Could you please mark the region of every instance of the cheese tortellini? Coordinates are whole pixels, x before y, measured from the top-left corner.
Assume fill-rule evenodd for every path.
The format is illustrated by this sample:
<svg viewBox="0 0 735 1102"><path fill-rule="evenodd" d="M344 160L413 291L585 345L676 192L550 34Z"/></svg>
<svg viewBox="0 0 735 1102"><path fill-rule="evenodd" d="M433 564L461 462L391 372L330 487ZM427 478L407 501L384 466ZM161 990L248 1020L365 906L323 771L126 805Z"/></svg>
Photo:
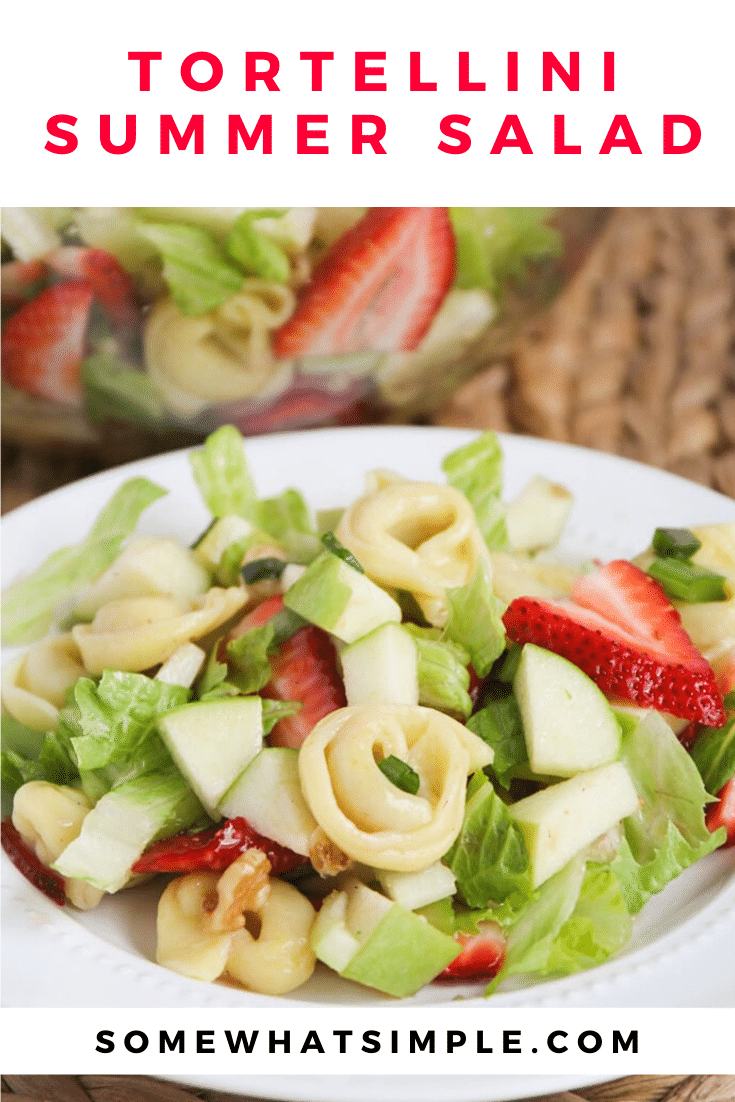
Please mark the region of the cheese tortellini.
<svg viewBox="0 0 735 1102"><path fill-rule="evenodd" d="M414 595L428 621L435 626L444 626L449 615L445 589L466 585L472 578L481 559L490 570L488 552L470 504L463 494L451 487L428 482L415 482L398 478L380 478L375 489L367 493L346 510L339 522L336 533L341 542L356 556L370 578L382 586L408 591Z"/></svg>
<svg viewBox="0 0 735 1102"><path fill-rule="evenodd" d="M210 313L193 317L185 316L171 299L165 299L154 306L147 321L144 339L146 362L150 376L170 408L183 417L193 417L214 403L237 401L255 396L265 398L274 387L277 368L271 348L271 333L287 320L295 306L294 293L284 284L247 277L240 291ZM285 384L279 375L279 391Z"/></svg>
<svg viewBox="0 0 735 1102"><path fill-rule="evenodd" d="M75 625L72 633L81 653L85 669L94 676L101 675L106 668L132 672L142 672L164 662L184 643L202 637L228 621L248 600L248 591L242 587L221 588L213 587L188 610L171 597L136 597L111 601L101 607L90 624Z"/></svg>
<svg viewBox="0 0 735 1102"><path fill-rule="evenodd" d="M57 724L59 710L64 704L67 691L85 672L78 647L72 635L66 634L42 640L30 647L26 653L5 666L2 676L2 702L4 707L13 718L35 731L44 732L54 729Z"/></svg>
<svg viewBox="0 0 735 1102"><path fill-rule="evenodd" d="M491 749L463 725L434 709L407 705L385 705L378 707L348 707L332 713L316 724L299 751L299 773L303 794L322 830L352 859L374 868L398 871L415 871L426 868L446 853L460 831L464 812L467 775L493 761ZM420 776L420 788L415 796L398 788L378 768L379 761L392 755L409 765Z"/></svg>

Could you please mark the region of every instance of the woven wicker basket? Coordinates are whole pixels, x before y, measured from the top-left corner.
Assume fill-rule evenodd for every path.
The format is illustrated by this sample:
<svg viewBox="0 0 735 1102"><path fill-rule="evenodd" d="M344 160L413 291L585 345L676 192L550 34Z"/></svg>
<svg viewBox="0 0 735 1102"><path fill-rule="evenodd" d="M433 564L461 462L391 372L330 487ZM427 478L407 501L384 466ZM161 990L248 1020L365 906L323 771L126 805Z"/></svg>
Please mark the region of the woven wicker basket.
<svg viewBox="0 0 735 1102"><path fill-rule="evenodd" d="M256 1100L210 1090L188 1089L148 1077L120 1076L9 1076L3 1079L2 1102L258 1102ZM547 1097L536 1102L735 1102L735 1077L711 1076L634 1076L567 1093Z"/></svg>
<svg viewBox="0 0 735 1102"><path fill-rule="evenodd" d="M735 497L735 209L616 209L586 263L550 310L519 336L507 360L489 365L459 390L436 418L438 424L516 431L599 449L669 469Z"/></svg>

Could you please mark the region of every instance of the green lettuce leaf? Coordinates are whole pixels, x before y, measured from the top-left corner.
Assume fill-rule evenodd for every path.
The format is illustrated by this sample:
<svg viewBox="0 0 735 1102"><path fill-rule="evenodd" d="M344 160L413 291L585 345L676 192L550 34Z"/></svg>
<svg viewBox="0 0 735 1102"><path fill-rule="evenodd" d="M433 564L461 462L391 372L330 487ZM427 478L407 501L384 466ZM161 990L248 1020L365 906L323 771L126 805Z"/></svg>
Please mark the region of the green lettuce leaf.
<svg viewBox="0 0 735 1102"><path fill-rule="evenodd" d="M715 796L735 774L735 715L732 715L723 728L703 728L691 750L691 757L698 769L708 792Z"/></svg>
<svg viewBox="0 0 735 1102"><path fill-rule="evenodd" d="M489 549L504 549L507 545L507 532L505 522L505 511L501 499L503 475L503 455L496 433L487 432L446 456L442 464L450 485L461 492L472 505L478 526Z"/></svg>
<svg viewBox="0 0 735 1102"><path fill-rule="evenodd" d="M413 637L417 648L419 691L419 703L466 719L472 711L472 702L468 692L470 681L468 666L470 659L469 653L457 644L442 638L440 629L424 628L407 622L403 626Z"/></svg>
<svg viewBox="0 0 735 1102"><path fill-rule="evenodd" d="M194 478L208 508L216 519L233 513L255 524L257 495L245 454L243 438L234 426L226 425L218 429L207 437L202 448L193 452L190 457Z"/></svg>
<svg viewBox="0 0 735 1102"><path fill-rule="evenodd" d="M455 237L457 264L454 285L463 288L481 287L487 290L497 299L502 299L508 281L521 279L529 262L557 255L561 252L561 240L557 231L547 223L552 210L548 208L482 208L460 207L449 209Z"/></svg>
<svg viewBox="0 0 735 1102"><path fill-rule="evenodd" d="M75 733L71 735L71 744L80 772L97 770L109 765L134 765L135 772L142 772L143 752L160 716L188 701L191 693L186 688L149 678L142 674L105 670L98 684L88 678L80 678L74 687L73 694L76 710L73 717ZM154 734L155 752L163 745Z"/></svg>
<svg viewBox="0 0 735 1102"><path fill-rule="evenodd" d="M528 853L521 830L512 818L507 807L481 772L472 778L468 791L462 828L455 842L444 859L456 877L458 889L470 908L485 908L490 903L503 903L510 897L521 901L532 895Z"/></svg>
<svg viewBox="0 0 735 1102"><path fill-rule="evenodd" d="M286 253L271 236L259 229L254 223L263 218L282 217L286 210L265 210L257 209L243 212L235 221L226 240L225 246L227 254L238 263L246 273L276 282L286 283L290 275L290 263Z"/></svg>
<svg viewBox="0 0 735 1102"><path fill-rule="evenodd" d="M287 489L280 494L272 498L262 500L257 503L256 514L258 526L272 537L284 550L291 561L305 564L309 563L323 550L308 507L301 493L294 489Z"/></svg>
<svg viewBox="0 0 735 1102"><path fill-rule="evenodd" d="M628 769L641 800L639 811L624 821L624 838L612 868L619 880L625 901L631 913L639 911L646 901L689 866L722 844L725 836L724 829L711 834L705 823L705 806L713 799L707 792L696 765L663 718L652 710L624 737L621 758Z"/></svg>
<svg viewBox="0 0 735 1102"><path fill-rule="evenodd" d="M528 756L519 707L514 694L511 693L505 697L491 701L468 720L467 727L491 747L494 751L494 759L490 768L500 784L507 790L519 767L528 764Z"/></svg>
<svg viewBox="0 0 735 1102"><path fill-rule="evenodd" d="M145 478L135 478L127 481L119 488L97 518L87 537L78 544L63 548L53 554L31 574L8 586L3 596L3 643L8 644L27 644L41 637L49 630L63 604L68 603L79 590L93 581L116 559L123 542L133 531L143 510L167 492Z"/></svg>
<svg viewBox="0 0 735 1102"><path fill-rule="evenodd" d="M163 260L163 274L174 301L184 315L191 316L201 315L215 308L241 289L243 282L243 272L226 257L216 239L206 229L182 224L160 224L148 223L137 226L137 232L159 251Z"/></svg>
<svg viewBox="0 0 735 1102"><path fill-rule="evenodd" d="M501 615L501 605L493 592L489 565L480 559L474 576L467 585L446 590L446 595L449 608L449 615L445 630L446 636L466 650L470 655L472 666L479 677L485 677L495 661L505 648L505 632Z"/></svg>

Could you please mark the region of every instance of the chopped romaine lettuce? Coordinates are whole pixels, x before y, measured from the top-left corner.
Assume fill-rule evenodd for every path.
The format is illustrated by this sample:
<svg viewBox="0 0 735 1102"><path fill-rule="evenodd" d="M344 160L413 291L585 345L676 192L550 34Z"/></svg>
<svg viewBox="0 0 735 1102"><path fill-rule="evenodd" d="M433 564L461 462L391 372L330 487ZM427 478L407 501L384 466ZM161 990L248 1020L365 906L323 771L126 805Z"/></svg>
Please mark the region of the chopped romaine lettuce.
<svg viewBox="0 0 735 1102"><path fill-rule="evenodd" d="M512 818L507 807L483 774L475 774L468 789L464 819L460 834L444 859L455 875L460 893L470 907L483 908L492 903L503 903L510 899L522 901L531 895L531 884L528 852L521 830Z"/></svg>
<svg viewBox="0 0 735 1102"><path fill-rule="evenodd" d="M87 537L81 543L58 550L30 575L11 584L3 593L3 642L7 644L29 643L41 637L52 625L61 606L69 601L84 586L96 579L116 558L123 542L133 531L143 510L154 501L165 494L165 490L146 479L139 477L125 481L99 515Z"/></svg>
<svg viewBox="0 0 735 1102"><path fill-rule="evenodd" d="M449 209L455 236L457 261L455 285L461 288L483 287L497 298L501 298L509 280L522 277L530 261L558 255L561 250L561 239L558 232L547 222L552 211L548 208L488 208L457 207Z"/></svg>
<svg viewBox="0 0 735 1102"><path fill-rule="evenodd" d="M468 666L470 659L469 653L457 643L442 638L440 629L424 628L408 623L403 626L412 636L416 645L418 663L419 703L466 719L472 711L472 702L468 692L470 681Z"/></svg>
<svg viewBox="0 0 735 1102"><path fill-rule="evenodd" d="M216 240L204 229L182 224L156 224L149 223L138 226L138 233L158 249L163 259L163 273L174 301L184 315L196 316L214 309L241 289L243 282L243 272L225 256Z"/></svg>
<svg viewBox="0 0 735 1102"><path fill-rule="evenodd" d="M502 452L497 436L491 432L487 432L446 456L442 464L449 483L463 494L472 505L478 526L489 549L494 550L507 547L507 534L501 497L503 476L503 461Z"/></svg>
<svg viewBox="0 0 735 1102"><path fill-rule="evenodd" d="M243 438L234 426L226 425L218 429L207 437L202 448L193 452L190 457L194 478L205 502L214 518L235 514L251 522L255 520L257 495L245 454Z"/></svg>
<svg viewBox="0 0 735 1102"><path fill-rule="evenodd" d="M505 646L505 636L500 604L492 589L490 565L481 559L470 582L464 586L448 589L446 595L449 608L449 616L446 626L446 634L448 638L462 647L469 653L474 670L479 677L485 677Z"/></svg>
<svg viewBox="0 0 735 1102"><path fill-rule="evenodd" d="M701 775L706 789L711 795L716 795L735 774L735 714L729 718L725 726L720 728L703 728L691 750L691 756Z"/></svg>
<svg viewBox="0 0 735 1102"><path fill-rule="evenodd" d="M505 697L492 700L469 719L467 726L494 750L494 759L490 768L503 788L508 789L512 779L516 774L518 767L527 764L528 756L519 707L514 694L510 693Z"/></svg>
<svg viewBox="0 0 735 1102"><path fill-rule="evenodd" d="M712 798L707 792L696 765L663 718L652 710L624 737L621 758L628 770L642 802L638 813L624 820L624 839L612 867L620 882L624 898L631 913L638 912L648 899L697 860L718 847L724 840L724 829L711 834L705 824L704 809Z"/></svg>
<svg viewBox="0 0 735 1102"><path fill-rule="evenodd" d="M286 253L269 234L263 232L256 224L262 218L282 218L286 210L263 210L255 209L243 212L235 221L228 235L225 246L227 254L238 263L246 273L276 282L287 282L290 272L290 263Z"/></svg>

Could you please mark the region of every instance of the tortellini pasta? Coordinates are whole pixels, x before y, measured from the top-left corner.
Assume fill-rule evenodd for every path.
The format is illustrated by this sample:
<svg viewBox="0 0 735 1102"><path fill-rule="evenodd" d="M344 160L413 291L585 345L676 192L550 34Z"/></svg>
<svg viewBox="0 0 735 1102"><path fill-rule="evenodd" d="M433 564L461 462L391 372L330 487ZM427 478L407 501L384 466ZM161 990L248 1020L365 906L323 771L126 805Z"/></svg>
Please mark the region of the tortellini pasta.
<svg viewBox="0 0 735 1102"><path fill-rule="evenodd" d="M51 637L31 646L26 653L6 666L2 674L2 704L13 718L38 732L45 732L56 728L59 710L64 704L67 691L85 672L79 649L72 635L67 634L55 637Z"/></svg>
<svg viewBox="0 0 735 1102"><path fill-rule="evenodd" d="M369 576L380 585L408 591L414 595L428 621L435 626L443 626L449 616L445 590L470 582L481 559L489 566L488 552L471 507L464 495L450 486L383 477L379 479L377 487L356 501L341 517L336 534L343 544L354 554Z"/></svg>
<svg viewBox="0 0 735 1102"><path fill-rule="evenodd" d="M269 862L259 850L248 850L221 875L213 872L192 873L171 882L160 898L157 919L157 960L162 965L187 976L209 982L227 976L252 991L265 994L283 994L301 985L312 975L316 959L308 940L316 915L311 903L291 885L268 876Z"/></svg>
<svg viewBox="0 0 735 1102"><path fill-rule="evenodd" d="M85 818L90 809L90 805L82 793L70 787L57 785L44 781L31 781L20 787L14 796L12 821L22 838L44 864L51 866L71 842L79 835ZM99 903L105 893L91 885L73 878L65 878L65 890L68 900L81 909L90 909Z"/></svg>
<svg viewBox="0 0 735 1102"><path fill-rule="evenodd" d="M299 773L303 794L322 830L352 859L378 869L413 872L427 867L446 853L462 827L467 775L492 761L492 749L464 726L435 709L405 705L384 705L380 707L348 707L332 713L316 724L299 751ZM379 770L377 762L392 755L409 765L420 776L420 788L415 796L398 788Z"/></svg>
<svg viewBox="0 0 735 1102"><path fill-rule="evenodd" d="M138 597L108 602L99 609L91 623L75 625L73 635L81 653L85 669L92 675L100 675L106 668L132 672L142 672L166 661L183 643L200 638L223 624L242 608L248 598L248 591L242 587L220 588L214 587L194 603L193 609L185 610L171 597Z"/></svg>
<svg viewBox="0 0 735 1102"><path fill-rule="evenodd" d="M283 372L291 369L275 363L271 348L271 335L293 312L295 301L294 293L285 285L255 278L246 278L240 291L214 310L204 315L189 317L183 314L171 299L165 299L154 306L147 321L144 338L146 362L150 376L171 409L185 417L193 417L213 403L236 401L257 395L261 397L284 388Z"/></svg>

